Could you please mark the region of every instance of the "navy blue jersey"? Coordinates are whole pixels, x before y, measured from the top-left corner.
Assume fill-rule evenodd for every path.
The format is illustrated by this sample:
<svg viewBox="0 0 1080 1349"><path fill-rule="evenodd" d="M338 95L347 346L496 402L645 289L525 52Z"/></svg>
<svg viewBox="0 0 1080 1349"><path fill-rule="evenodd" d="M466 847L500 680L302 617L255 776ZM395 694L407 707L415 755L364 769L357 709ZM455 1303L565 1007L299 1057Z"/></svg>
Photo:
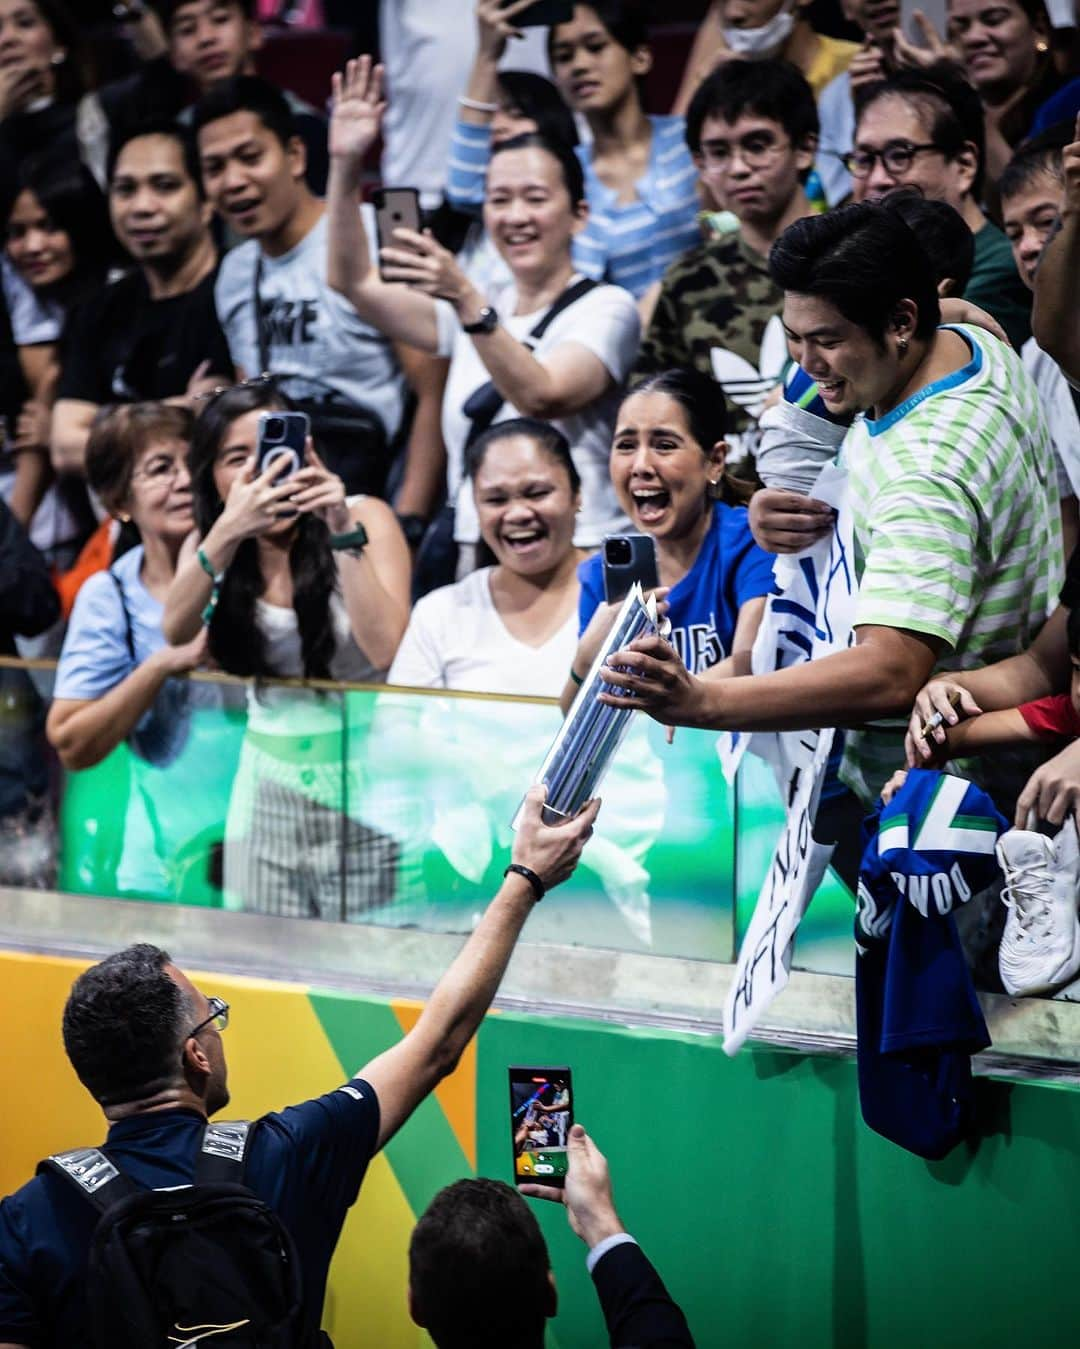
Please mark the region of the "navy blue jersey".
<svg viewBox="0 0 1080 1349"><path fill-rule="evenodd" d="M747 509L716 501L712 508L712 520L693 566L669 594L670 641L691 673L699 673L724 659L730 652L740 607L749 600L769 594L773 587L773 558L757 546L750 532ZM597 552L580 564L579 632L583 632L604 597L602 556Z"/></svg>
<svg viewBox="0 0 1080 1349"><path fill-rule="evenodd" d="M349 1207L353 1204L378 1140L379 1109L374 1090L357 1078L337 1090L262 1118L252 1135L244 1183L277 1213L296 1243L303 1281L305 1329L311 1335L320 1325L328 1269ZM84 1289L90 1241L99 1216L97 1210L61 1178L46 1171L0 1203L0 1342L81 1349L87 1342ZM191 1110L178 1108L131 1117L111 1125L103 1151L137 1183L152 1189L191 1184L206 1119Z"/></svg>
<svg viewBox="0 0 1080 1349"><path fill-rule="evenodd" d="M939 1159L971 1131L974 1104L969 1056L991 1044L953 919L953 909L1001 879L993 848L1007 824L987 795L973 784L933 770L914 769L893 800L866 821L867 841L860 871L855 929L859 953L856 975L859 1089L863 1118L872 1129L920 1156Z"/></svg>

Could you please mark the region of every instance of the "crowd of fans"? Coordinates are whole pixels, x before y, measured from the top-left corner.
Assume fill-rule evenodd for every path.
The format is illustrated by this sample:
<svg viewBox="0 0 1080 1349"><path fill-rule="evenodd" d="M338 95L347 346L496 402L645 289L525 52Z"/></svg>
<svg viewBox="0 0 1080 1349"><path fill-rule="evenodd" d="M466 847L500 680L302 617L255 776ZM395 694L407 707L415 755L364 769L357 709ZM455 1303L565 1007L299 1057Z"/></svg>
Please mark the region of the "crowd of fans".
<svg viewBox="0 0 1080 1349"><path fill-rule="evenodd" d="M657 717L736 729L837 723L849 729L826 812L839 839L906 756L899 723L915 704L907 760L930 754L919 717L940 706L944 722L1066 689L1064 561L1076 546L1080 478L1077 121L1077 18L1036 0L950 0L946 33L921 17L905 32L891 3L849 4L826 34L789 0L714 0L655 109L651 8L637 0L595 0L550 29L518 28L526 0L477 0L469 17L436 3L420 26L396 5L381 5L381 64L365 50L325 82L327 113L257 74L274 21L318 25L318 6L267 14L250 0L172 0L126 8L111 33L74 21L60 0L0 0L0 156L5 166L0 476L7 574L34 563L52 585L5 584L0 629L7 650L60 657L50 710L24 673L5 672L19 733L3 763L4 878L48 885L55 810L34 740L45 735L67 768L92 766L123 741L147 762L166 763L189 690L169 677L190 669L555 696L567 707L612 625L597 550L605 535L627 530L652 537L672 631L665 657L622 676ZM309 912L294 868L317 854L321 818L340 811L333 719L316 693L279 700L268 689L253 697L231 809L245 843L226 852L226 892L273 912ZM813 542L832 522L810 493L818 470L838 457L850 474L862 582L856 646L814 670L747 678L775 555ZM1033 807L1055 824L1080 801L1080 775L1067 752L1043 767L999 757L984 774L1004 808ZM256 463L259 417L289 408L308 414L312 435L297 473ZM369 189L380 142L385 186L416 188L424 220L379 234ZM337 886L340 857L331 848L309 886ZM1004 660L1001 693L957 694L983 684Z"/></svg>
<svg viewBox="0 0 1080 1349"><path fill-rule="evenodd" d="M652 9L640 0L590 0L550 29L519 28L530 0L380 4L380 63L366 28L350 35L355 56L325 81L326 112L258 74L271 25L319 28L334 6L174 0L119 7L114 28L75 21L62 0L0 0L0 207L4 220L0 362L0 649L59 657L51 707L25 668L1 669L0 882L50 887L56 876L56 811L45 741L69 770L92 766L126 743L136 764L169 764L196 688L172 677L202 667L256 680L229 811L238 845L225 850L224 892L242 906L285 915L323 912L344 886L352 917L379 902L367 852L342 849L332 826L343 810L338 720L318 686L284 695L258 681L285 677L550 696L568 708L613 625L597 549L612 532L651 536L671 631L615 658L611 697L671 724L738 730L844 727L818 823L851 882L860 818L897 770L996 749L985 761L963 759L1025 836L1005 861L1013 938L1026 957L1001 975L1014 994L1060 984L1080 973L1080 856L1074 842L1032 844L1034 822L1080 821L1080 588L1080 50L1077 13L1036 0L949 0L944 33L919 14L906 32L893 0L848 0L820 33L800 0L711 0L658 109L650 105ZM837 460L847 470L860 576L855 642L843 653L768 674L751 674L750 653L773 583L773 554L799 551L832 531L833 512L811 495L818 471ZM260 418L293 409L312 429L296 472L257 462ZM424 220L380 235L369 189L380 142L385 187L416 189ZM416 1313L435 1327L422 1275L438 1211L414 1241ZM550 1313L541 1251L537 1323Z"/></svg>

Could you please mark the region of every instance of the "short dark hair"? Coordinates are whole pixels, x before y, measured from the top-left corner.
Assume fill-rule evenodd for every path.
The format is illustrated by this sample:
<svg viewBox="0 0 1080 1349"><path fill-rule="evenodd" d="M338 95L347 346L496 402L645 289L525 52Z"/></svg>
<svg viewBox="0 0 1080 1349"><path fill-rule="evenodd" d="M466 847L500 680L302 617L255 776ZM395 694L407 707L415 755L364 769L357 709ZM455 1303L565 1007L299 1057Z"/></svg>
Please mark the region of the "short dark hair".
<svg viewBox="0 0 1080 1349"><path fill-rule="evenodd" d="M687 112L685 137L688 148L695 154L700 154L702 127L707 118L716 116L731 124L746 112L777 122L782 126L795 147L803 147L808 138L817 136L820 124L813 91L800 70L789 62L777 59L759 60L732 59L724 62L701 83L694 94Z"/></svg>
<svg viewBox="0 0 1080 1349"><path fill-rule="evenodd" d="M129 499L133 471L138 456L155 440L170 437L190 443L195 423L194 415L188 407L158 402L112 405L100 412L93 421L87 442L85 467L87 482L110 513L117 514Z"/></svg>
<svg viewBox="0 0 1080 1349"><path fill-rule="evenodd" d="M241 112L251 112L286 146L297 133L294 118L286 97L277 87L260 77L249 75L237 75L214 85L195 105L192 121L193 132L196 138L201 129L210 123Z"/></svg>
<svg viewBox="0 0 1080 1349"><path fill-rule="evenodd" d="M845 205L826 214L806 217L791 224L774 243L769 253L769 270L774 281L786 292L816 296L831 302L845 318L866 330L877 343L883 346L885 332L902 299L914 300L918 311L915 336L927 339L940 322L940 309L933 266L914 234L898 212L876 201Z"/></svg>
<svg viewBox="0 0 1080 1349"><path fill-rule="evenodd" d="M555 1307L547 1248L535 1217L519 1194L503 1182L480 1178L459 1181L439 1191L413 1230L409 1248L410 1288L414 1308L439 1349L502 1349L542 1342L544 1323Z"/></svg>
<svg viewBox="0 0 1080 1349"><path fill-rule="evenodd" d="M161 137L174 141L180 148L185 171L194 183L201 198L203 190L195 140L190 131L176 122L166 119L156 119L138 124L127 124L113 139L110 145L107 161L107 182L111 184L121 152L133 141L147 137Z"/></svg>
<svg viewBox="0 0 1080 1349"><path fill-rule="evenodd" d="M565 185L569 194L572 208L576 209L585 198L584 176L582 166L574 149L564 141L551 139L537 133L525 133L512 137L492 148L489 163L497 156L510 151L532 148L542 149L554 157L560 166Z"/></svg>
<svg viewBox="0 0 1080 1349"><path fill-rule="evenodd" d="M962 216L945 201L926 199L915 186L905 186L888 193L881 203L898 214L915 234L933 268L937 285L947 278L954 283L954 294L960 295L966 290L974 263L974 235Z"/></svg>
<svg viewBox="0 0 1080 1349"><path fill-rule="evenodd" d="M579 137L572 113L553 83L545 77L530 71L506 70L498 73L497 79L499 88L507 101L536 123L538 133L546 139L561 141L572 147L578 145Z"/></svg>
<svg viewBox="0 0 1080 1349"><path fill-rule="evenodd" d="M1004 169L998 183L999 197L1004 200L1017 195L1028 187L1035 178L1044 174L1064 184L1063 148L1072 142L1075 135L1073 122L1063 122L1051 127L1021 144Z"/></svg>
<svg viewBox="0 0 1080 1349"><path fill-rule="evenodd" d="M168 32L177 12L185 6L195 2L195 0L160 0L160 11L163 24ZM217 4L230 4L241 12L246 19L251 20L256 17L255 0L217 0Z"/></svg>
<svg viewBox="0 0 1080 1349"><path fill-rule="evenodd" d="M585 4L594 11L609 34L618 44L631 53L649 44L647 16L642 0L575 0L575 3ZM560 25L548 27L547 42L549 56L556 37L556 30Z"/></svg>
<svg viewBox="0 0 1080 1349"><path fill-rule="evenodd" d="M163 969L172 962L168 952L144 942L125 948L86 970L74 983L63 1012L63 1037L66 1053L81 1082L103 1107L142 1099L170 1084L178 1074L183 1038L193 1011L180 988Z"/></svg>
<svg viewBox="0 0 1080 1349"><path fill-rule="evenodd" d="M581 485L580 475L573 460L568 440L559 429L549 423L533 417L520 417L498 422L477 436L465 450L465 473L470 480L474 480L492 445L517 436L523 436L531 440L550 457L561 465L567 474L572 492L577 494Z"/></svg>
<svg viewBox="0 0 1080 1349"><path fill-rule="evenodd" d="M855 97L856 125L871 104L886 96L899 97L913 107L926 124L930 139L948 158L955 158L966 141L974 144L976 152L976 171L971 190L974 199L981 197L985 173L985 114L981 98L962 70L952 62L941 61L922 69L914 68L901 69L888 78L860 88Z"/></svg>

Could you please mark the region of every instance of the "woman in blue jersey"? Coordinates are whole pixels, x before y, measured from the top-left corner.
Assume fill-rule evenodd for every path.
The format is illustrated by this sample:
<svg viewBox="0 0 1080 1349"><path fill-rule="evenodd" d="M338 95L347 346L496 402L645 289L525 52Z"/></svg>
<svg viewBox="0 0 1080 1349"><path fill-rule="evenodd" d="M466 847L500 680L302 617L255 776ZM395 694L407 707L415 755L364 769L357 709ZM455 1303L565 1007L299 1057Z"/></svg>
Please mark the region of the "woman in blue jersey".
<svg viewBox="0 0 1080 1349"><path fill-rule="evenodd" d="M672 370L650 377L624 399L617 416L609 469L619 503L638 531L654 537L660 582L667 599L671 643L694 674L714 668L714 675L748 673L750 652L772 583L773 559L753 542L744 501L749 493L725 472L725 402L720 386L695 370ZM567 708L602 645L619 606L603 603L602 557L596 553L580 565L579 645L561 701Z"/></svg>
<svg viewBox="0 0 1080 1349"><path fill-rule="evenodd" d="M639 82L653 63L642 8L630 0L596 0L590 4L575 4L571 21L550 28L548 46L553 78L565 101L588 125L590 145L579 147L591 220L575 242L574 263L581 273L622 286L640 301L661 278L666 267L701 238L697 225L696 170L684 140L684 118L645 114ZM526 0L478 0L478 54L465 91L452 153L448 195L453 204L463 205L469 171L477 185L487 159L485 142L507 118L507 103L498 86L496 66Z"/></svg>

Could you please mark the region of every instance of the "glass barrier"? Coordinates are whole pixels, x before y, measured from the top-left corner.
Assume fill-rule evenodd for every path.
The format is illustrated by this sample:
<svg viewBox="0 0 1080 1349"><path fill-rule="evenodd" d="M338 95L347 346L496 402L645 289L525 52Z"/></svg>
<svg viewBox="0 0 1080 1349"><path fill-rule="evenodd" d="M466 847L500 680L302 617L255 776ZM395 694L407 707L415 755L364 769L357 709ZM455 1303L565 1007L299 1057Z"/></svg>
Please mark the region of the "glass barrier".
<svg viewBox="0 0 1080 1349"><path fill-rule="evenodd" d="M94 767L59 774L52 882L16 876L14 846L0 848L0 884L40 884L80 894L175 902L281 915L453 932L468 931L495 890L510 856L511 820L560 723L554 701L270 681L255 686L226 677L202 674L169 683L131 737ZM724 783L714 733L680 729L670 747L660 726L640 717L630 732L601 788L604 804L593 839L574 878L548 896L530 921L530 941L635 950L728 963L750 915L784 816L769 768L747 755L733 792ZM852 972L851 895L830 875L813 902L797 942L795 966L833 973ZM51 691L52 670L45 662L16 670L7 662L4 677L31 682L43 708Z"/></svg>

